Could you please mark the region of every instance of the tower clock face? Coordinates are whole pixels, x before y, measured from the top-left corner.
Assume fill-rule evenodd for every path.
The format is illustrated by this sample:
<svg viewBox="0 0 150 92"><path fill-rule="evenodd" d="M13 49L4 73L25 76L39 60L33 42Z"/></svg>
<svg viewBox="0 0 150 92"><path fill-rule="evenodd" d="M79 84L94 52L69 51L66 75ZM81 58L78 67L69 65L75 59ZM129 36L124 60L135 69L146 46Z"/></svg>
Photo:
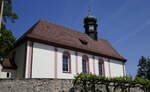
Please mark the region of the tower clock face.
<svg viewBox="0 0 150 92"><path fill-rule="evenodd" d="M94 31L94 26L89 26L89 31Z"/></svg>

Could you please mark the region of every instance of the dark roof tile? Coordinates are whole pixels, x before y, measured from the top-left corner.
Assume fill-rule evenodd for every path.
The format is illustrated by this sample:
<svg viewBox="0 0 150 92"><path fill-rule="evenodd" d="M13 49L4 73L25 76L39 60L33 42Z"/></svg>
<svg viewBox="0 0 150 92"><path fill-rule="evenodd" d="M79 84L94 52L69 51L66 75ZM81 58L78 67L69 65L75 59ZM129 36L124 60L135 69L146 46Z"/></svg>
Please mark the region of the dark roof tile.
<svg viewBox="0 0 150 92"><path fill-rule="evenodd" d="M109 43L108 41L102 39L98 39L97 41L90 38L87 34L70 29L53 23L41 20L37 23L27 32L25 34L22 38L26 38L25 37L34 39L39 40L41 40L43 42L50 42L55 43L60 45L69 46L69 47L78 49L83 50L89 52L97 53L97 54L108 57L115 59L121 60L122 61L126 61L126 59L121 56L120 55ZM86 45L81 42L81 40L86 41L87 43Z"/></svg>

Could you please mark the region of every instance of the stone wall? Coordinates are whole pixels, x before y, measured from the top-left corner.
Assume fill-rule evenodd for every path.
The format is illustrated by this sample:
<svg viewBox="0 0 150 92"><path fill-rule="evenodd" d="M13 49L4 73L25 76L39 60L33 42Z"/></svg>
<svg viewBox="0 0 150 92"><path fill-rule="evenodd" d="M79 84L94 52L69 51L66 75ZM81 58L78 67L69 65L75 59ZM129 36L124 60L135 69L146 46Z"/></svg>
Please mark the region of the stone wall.
<svg viewBox="0 0 150 92"><path fill-rule="evenodd" d="M81 92L77 89L73 89L73 83L72 83L73 81L72 80L58 79L0 79L0 92ZM138 88L132 88L130 92L144 92ZM99 87L100 90L96 92L106 92L106 90L104 88L106 87L103 86ZM118 92L120 92L119 89ZM113 92L112 90L111 92Z"/></svg>

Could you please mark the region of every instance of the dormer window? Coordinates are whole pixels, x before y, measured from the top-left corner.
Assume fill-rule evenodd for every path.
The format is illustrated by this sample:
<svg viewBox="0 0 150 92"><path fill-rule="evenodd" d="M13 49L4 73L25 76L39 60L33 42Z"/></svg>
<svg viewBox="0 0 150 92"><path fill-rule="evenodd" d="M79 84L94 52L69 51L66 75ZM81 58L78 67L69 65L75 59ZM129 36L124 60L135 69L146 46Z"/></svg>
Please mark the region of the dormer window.
<svg viewBox="0 0 150 92"><path fill-rule="evenodd" d="M79 38L80 42L84 45L87 45L88 42L86 40L82 39Z"/></svg>

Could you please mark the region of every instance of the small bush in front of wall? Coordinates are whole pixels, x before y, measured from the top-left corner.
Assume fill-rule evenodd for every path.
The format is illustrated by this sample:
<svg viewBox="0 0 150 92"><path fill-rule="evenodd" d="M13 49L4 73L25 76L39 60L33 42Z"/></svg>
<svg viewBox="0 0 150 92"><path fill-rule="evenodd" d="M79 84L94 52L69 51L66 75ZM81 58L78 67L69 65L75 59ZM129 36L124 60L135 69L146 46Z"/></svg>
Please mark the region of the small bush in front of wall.
<svg viewBox="0 0 150 92"><path fill-rule="evenodd" d="M145 92L150 92L150 80L145 80L141 78L138 77L134 79L130 77L126 76L122 77L116 77L110 78L102 76L94 75L92 74L83 73L79 74L79 75L75 77L74 82L74 88L81 89L82 92L89 92L87 91L96 92L104 92L99 90L102 90L100 89L100 85L104 87L103 88L105 87L106 92L130 92L131 87L132 88L137 88L135 87L139 88ZM121 91L118 91L119 90Z"/></svg>

